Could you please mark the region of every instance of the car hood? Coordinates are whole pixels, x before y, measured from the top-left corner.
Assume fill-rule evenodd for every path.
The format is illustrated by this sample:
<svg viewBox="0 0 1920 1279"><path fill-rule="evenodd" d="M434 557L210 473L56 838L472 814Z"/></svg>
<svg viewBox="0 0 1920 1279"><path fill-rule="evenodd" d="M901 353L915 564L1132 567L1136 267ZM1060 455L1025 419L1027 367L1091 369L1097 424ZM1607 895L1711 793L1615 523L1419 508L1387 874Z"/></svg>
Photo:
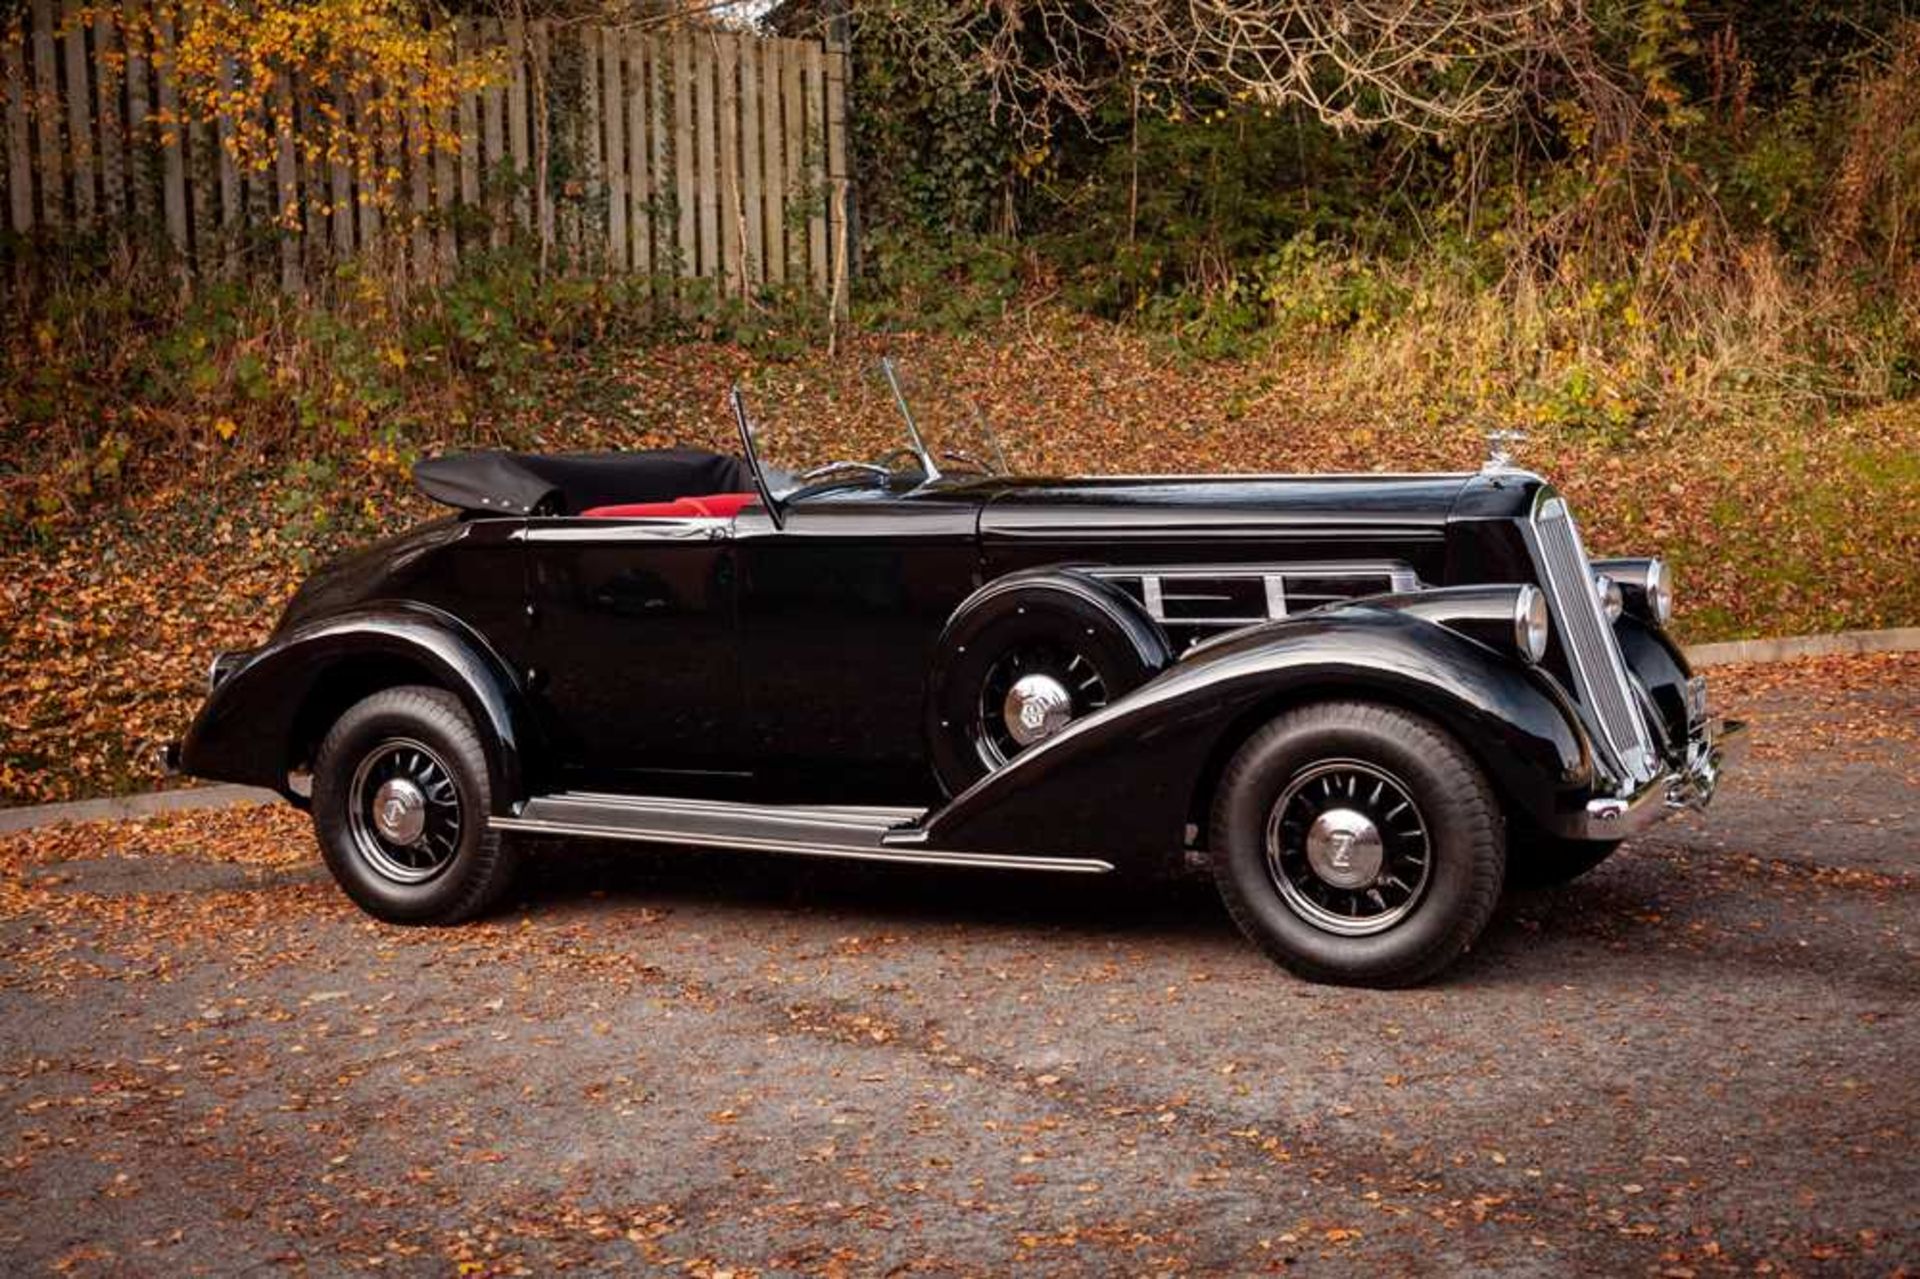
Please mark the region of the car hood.
<svg viewBox="0 0 1920 1279"><path fill-rule="evenodd" d="M980 528L983 538L1043 538L1058 534L1163 535L1176 530L1189 536L1257 536L1307 528L1324 532L1345 529L1432 535L1441 532L1473 473L1410 475L1367 474L1292 476L1132 476L993 481L986 485Z"/></svg>

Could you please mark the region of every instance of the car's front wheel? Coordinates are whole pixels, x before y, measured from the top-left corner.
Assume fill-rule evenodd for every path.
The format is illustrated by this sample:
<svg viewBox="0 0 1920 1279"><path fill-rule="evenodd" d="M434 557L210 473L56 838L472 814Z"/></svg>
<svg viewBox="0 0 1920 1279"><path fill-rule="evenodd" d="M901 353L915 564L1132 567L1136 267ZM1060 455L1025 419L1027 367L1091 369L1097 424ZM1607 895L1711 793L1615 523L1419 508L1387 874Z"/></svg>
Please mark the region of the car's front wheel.
<svg viewBox="0 0 1920 1279"><path fill-rule="evenodd" d="M432 687L404 686L377 692L349 708L331 728L315 755L311 812L325 862L344 891L367 912L388 922L443 924L469 919L494 905L512 882L517 858L513 844L488 825L490 782L485 755L471 720L455 696Z"/></svg>
<svg viewBox="0 0 1920 1279"><path fill-rule="evenodd" d="M1412 985L1437 973L1467 949L1483 930L1497 902L1506 865L1502 811L1482 771L1455 739L1426 719L1394 707L1342 700L1288 710L1253 733L1230 760L1216 792L1210 824L1210 863L1218 888L1233 919L1270 957L1297 974L1317 981L1374 986Z"/></svg>

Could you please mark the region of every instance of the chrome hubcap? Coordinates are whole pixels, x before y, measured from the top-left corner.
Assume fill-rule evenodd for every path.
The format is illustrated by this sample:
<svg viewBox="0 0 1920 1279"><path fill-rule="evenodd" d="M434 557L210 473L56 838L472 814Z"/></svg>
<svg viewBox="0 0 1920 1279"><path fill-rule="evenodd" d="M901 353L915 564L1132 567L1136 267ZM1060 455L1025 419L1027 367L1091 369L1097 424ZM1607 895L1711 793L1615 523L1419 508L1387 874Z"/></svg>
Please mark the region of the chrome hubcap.
<svg viewBox="0 0 1920 1279"><path fill-rule="evenodd" d="M1322 812L1307 831L1306 850L1309 866L1321 879L1338 888L1359 889L1373 884L1378 877L1383 861L1383 841L1375 824L1362 813L1349 808L1335 808Z"/></svg>
<svg viewBox="0 0 1920 1279"><path fill-rule="evenodd" d="M372 807L374 826L381 837L388 842L406 845L416 844L425 832L427 799L415 783L405 778L394 778L382 784L375 794Z"/></svg>
<svg viewBox="0 0 1920 1279"><path fill-rule="evenodd" d="M1423 817L1407 786L1387 770L1355 760L1326 760L1307 767L1294 777L1270 811L1265 835L1269 873L1285 904L1304 920L1326 931L1346 937L1380 933L1406 919L1421 899L1431 878L1432 848Z"/></svg>
<svg viewBox="0 0 1920 1279"><path fill-rule="evenodd" d="M1061 732L1069 723L1107 705L1108 693L1103 676L1088 656L1060 643L1034 640L1009 650L990 667L981 690L974 736L980 757L989 769L997 769L1025 749Z"/></svg>
<svg viewBox="0 0 1920 1279"><path fill-rule="evenodd" d="M356 769L348 789L349 827L355 849L372 871L393 882L412 886L436 877L455 859L462 833L460 796L452 771L432 749L417 740L401 738L385 741L366 754Z"/></svg>
<svg viewBox="0 0 1920 1279"><path fill-rule="evenodd" d="M1029 674L1016 681L1005 698L1003 715L1008 731L1016 742L1024 746L1051 736L1066 726L1072 717L1072 697L1063 683L1048 674Z"/></svg>

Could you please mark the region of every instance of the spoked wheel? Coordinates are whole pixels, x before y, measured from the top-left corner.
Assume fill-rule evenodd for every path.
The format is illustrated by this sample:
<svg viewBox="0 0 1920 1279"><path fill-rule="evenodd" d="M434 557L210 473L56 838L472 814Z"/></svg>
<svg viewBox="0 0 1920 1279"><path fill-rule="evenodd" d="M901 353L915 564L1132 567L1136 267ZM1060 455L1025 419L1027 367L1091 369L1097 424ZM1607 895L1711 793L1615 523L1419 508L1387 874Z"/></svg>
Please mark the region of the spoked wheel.
<svg viewBox="0 0 1920 1279"><path fill-rule="evenodd" d="M1133 692L1174 661L1163 632L1137 603L1108 583L1069 572L1014 574L985 586L958 609L937 643L929 684L927 732L934 771L948 795L956 795L1086 717Z"/></svg>
<svg viewBox="0 0 1920 1279"><path fill-rule="evenodd" d="M1355 760L1333 760L1308 768L1295 778L1271 809L1266 832L1266 854L1270 872L1283 898L1297 913L1333 934L1362 937L1394 927L1415 908L1429 881L1433 858L1424 820L1405 782L1383 769Z"/></svg>
<svg viewBox="0 0 1920 1279"><path fill-rule="evenodd" d="M459 794L451 771L432 749L412 738L397 738L380 743L364 756L354 773L349 794L349 822L356 848L374 871L399 884L420 884L443 872L455 860L462 828Z"/></svg>
<svg viewBox="0 0 1920 1279"><path fill-rule="evenodd" d="M993 663L982 683L975 738L983 762L989 770L1000 767L1024 749L1058 732L1073 720L1106 706L1109 700L1106 681L1094 658L1068 644L1043 640L1011 647Z"/></svg>
<svg viewBox="0 0 1920 1279"><path fill-rule="evenodd" d="M1215 795L1209 835L1209 863L1224 902L1244 933L1284 967L1313 980L1376 986L1408 985L1431 977L1469 947L1484 928L1498 899L1505 866L1504 820L1484 773L1457 741L1431 721L1393 706L1333 701L1284 712L1251 735L1230 760Z"/></svg>
<svg viewBox="0 0 1920 1279"><path fill-rule="evenodd" d="M452 923L480 913L496 902L511 884L517 858L516 847L488 825L491 780L480 738L458 699L443 690L409 685L376 693L346 710L315 752L312 812L316 831L327 865L345 892L368 913L395 923Z"/></svg>

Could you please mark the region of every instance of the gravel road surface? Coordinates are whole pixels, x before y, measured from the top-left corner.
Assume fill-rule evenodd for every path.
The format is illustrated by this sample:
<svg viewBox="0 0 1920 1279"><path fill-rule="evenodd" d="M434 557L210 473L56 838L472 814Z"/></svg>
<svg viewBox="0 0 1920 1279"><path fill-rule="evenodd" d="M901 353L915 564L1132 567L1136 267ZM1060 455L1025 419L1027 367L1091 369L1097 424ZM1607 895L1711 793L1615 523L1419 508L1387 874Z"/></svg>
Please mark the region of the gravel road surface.
<svg viewBox="0 0 1920 1279"><path fill-rule="evenodd" d="M1756 743L1711 816L1676 818L1571 887L1510 895L1480 946L1438 985L1398 994L1311 987L1272 968L1238 937L1207 886L931 872L577 846L538 856L513 912L449 932L384 927L356 913L327 881L298 813L254 808L57 828L0 837L0 1263L9 1272L224 1273L257 1267L481 1274L620 1266L695 1275L1511 1270L1547 1273L1896 1272L1920 1263L1920 657L1905 654L1719 672L1717 701L1756 720Z"/></svg>

